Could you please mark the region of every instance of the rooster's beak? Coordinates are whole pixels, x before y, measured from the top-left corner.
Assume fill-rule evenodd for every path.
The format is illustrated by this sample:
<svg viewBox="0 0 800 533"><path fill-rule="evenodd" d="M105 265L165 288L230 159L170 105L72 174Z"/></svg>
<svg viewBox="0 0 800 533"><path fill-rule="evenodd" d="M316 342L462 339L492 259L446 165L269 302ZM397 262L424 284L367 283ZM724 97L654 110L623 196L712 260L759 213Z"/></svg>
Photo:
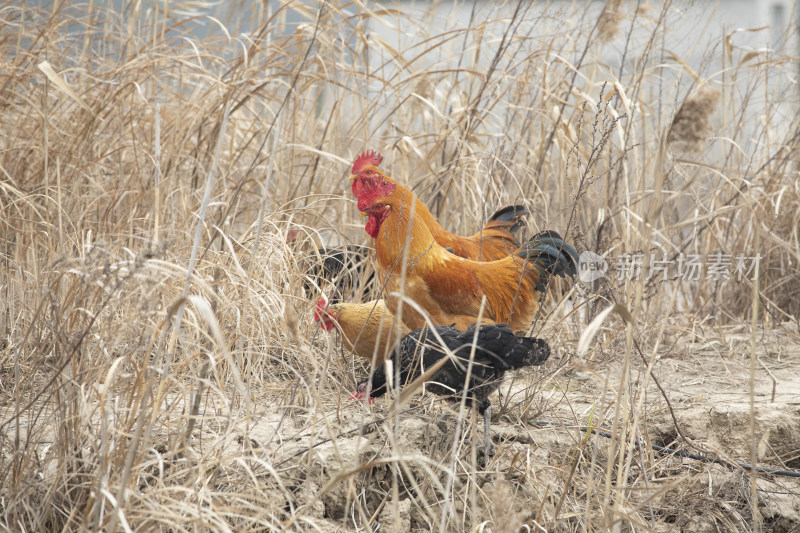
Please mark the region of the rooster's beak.
<svg viewBox="0 0 800 533"><path fill-rule="evenodd" d="M356 179L358 177L354 175L350 175L349 177L349 181L350 179L351 181Z"/></svg>
<svg viewBox="0 0 800 533"><path fill-rule="evenodd" d="M369 213L365 212L361 212L359 215L360 217L364 217L369 216Z"/></svg>

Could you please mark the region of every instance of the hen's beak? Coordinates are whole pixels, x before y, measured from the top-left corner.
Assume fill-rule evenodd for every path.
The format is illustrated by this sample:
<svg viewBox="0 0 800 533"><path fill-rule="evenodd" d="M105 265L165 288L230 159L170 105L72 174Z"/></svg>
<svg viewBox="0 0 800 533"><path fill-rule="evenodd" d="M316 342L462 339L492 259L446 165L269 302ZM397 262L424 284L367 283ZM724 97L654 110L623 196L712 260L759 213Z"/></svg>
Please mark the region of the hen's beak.
<svg viewBox="0 0 800 533"><path fill-rule="evenodd" d="M354 175L350 175L349 177L349 181L350 179L351 181L356 179L358 177Z"/></svg>

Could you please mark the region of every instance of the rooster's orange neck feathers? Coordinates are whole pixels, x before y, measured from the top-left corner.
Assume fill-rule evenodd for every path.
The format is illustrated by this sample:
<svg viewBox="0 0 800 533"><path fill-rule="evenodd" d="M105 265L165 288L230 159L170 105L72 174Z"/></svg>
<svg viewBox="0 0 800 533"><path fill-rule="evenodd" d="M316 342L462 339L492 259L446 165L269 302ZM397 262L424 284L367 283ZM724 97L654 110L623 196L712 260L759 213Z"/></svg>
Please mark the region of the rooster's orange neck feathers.
<svg viewBox="0 0 800 533"><path fill-rule="evenodd" d="M390 195L376 200L376 202L389 206L388 213L380 224L375 244L378 261L384 264L393 264L403 257L407 244L409 261L425 261L434 250L441 250L441 247L437 244L428 228L422 221L416 210L414 195L406 189L398 189Z"/></svg>

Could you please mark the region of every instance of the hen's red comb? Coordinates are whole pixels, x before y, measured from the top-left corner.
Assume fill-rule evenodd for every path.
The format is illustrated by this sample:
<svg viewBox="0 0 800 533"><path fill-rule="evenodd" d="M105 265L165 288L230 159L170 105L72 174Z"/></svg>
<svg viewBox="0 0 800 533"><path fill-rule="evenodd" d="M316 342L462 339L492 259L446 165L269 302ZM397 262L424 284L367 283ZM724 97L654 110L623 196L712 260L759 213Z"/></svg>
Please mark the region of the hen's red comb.
<svg viewBox="0 0 800 533"><path fill-rule="evenodd" d="M315 306L314 313L314 318L315 322L319 322L323 316L327 303L324 299L319 299Z"/></svg>
<svg viewBox="0 0 800 533"><path fill-rule="evenodd" d="M379 166L383 160L383 156L379 153L372 150L368 152L364 151L355 161L352 168L352 174L357 175L365 168L368 166Z"/></svg>

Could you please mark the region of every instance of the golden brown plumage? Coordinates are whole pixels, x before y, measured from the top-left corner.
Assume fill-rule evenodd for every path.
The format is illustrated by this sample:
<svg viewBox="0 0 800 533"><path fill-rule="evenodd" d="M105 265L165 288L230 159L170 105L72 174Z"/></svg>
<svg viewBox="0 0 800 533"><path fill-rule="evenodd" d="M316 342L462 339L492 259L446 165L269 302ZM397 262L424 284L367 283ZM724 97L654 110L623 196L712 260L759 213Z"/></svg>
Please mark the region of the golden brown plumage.
<svg viewBox="0 0 800 533"><path fill-rule="evenodd" d="M334 303L327 306L325 300L319 300L316 305L314 315L315 321L321 321L321 327L329 331L338 325L344 343L348 350L369 361L376 357L375 365L380 365L398 340L410 331L402 324L398 324L393 332L394 315L386 309L384 299L363 303ZM376 353L376 345L380 342L379 348Z"/></svg>
<svg viewBox="0 0 800 533"><path fill-rule="evenodd" d="M478 262L462 258L450 253L436 242L428 228L418 216L410 217L410 206L416 201L413 193L392 183L384 182L362 192L360 209L369 215L365 229L375 240L377 267L381 279L386 280L386 306L394 312L399 298L392 293L403 293L428 313L434 325L454 325L464 330L478 317L482 296L487 300L483 316L490 321L506 323L516 332L526 329L536 313L546 274L575 275L578 259L577 252L554 232L544 232L535 236L510 256L491 262ZM404 301L401 320L412 331L425 325L424 317ZM404 284L401 275L404 255L408 259Z"/></svg>
<svg viewBox="0 0 800 533"><path fill-rule="evenodd" d="M478 261L492 261L504 258L520 246L513 232L524 226L523 216L530 213L526 207L517 205L507 206L495 212L479 233L468 237L459 236L444 229L421 201L406 188L383 173L378 167L383 157L374 152L364 152L354 163L351 176L353 192L358 201L358 208L363 211L362 191L369 189L382 180L396 185L399 194L410 193L415 203L415 215L429 230L434 240L441 246L447 249L457 256Z"/></svg>

